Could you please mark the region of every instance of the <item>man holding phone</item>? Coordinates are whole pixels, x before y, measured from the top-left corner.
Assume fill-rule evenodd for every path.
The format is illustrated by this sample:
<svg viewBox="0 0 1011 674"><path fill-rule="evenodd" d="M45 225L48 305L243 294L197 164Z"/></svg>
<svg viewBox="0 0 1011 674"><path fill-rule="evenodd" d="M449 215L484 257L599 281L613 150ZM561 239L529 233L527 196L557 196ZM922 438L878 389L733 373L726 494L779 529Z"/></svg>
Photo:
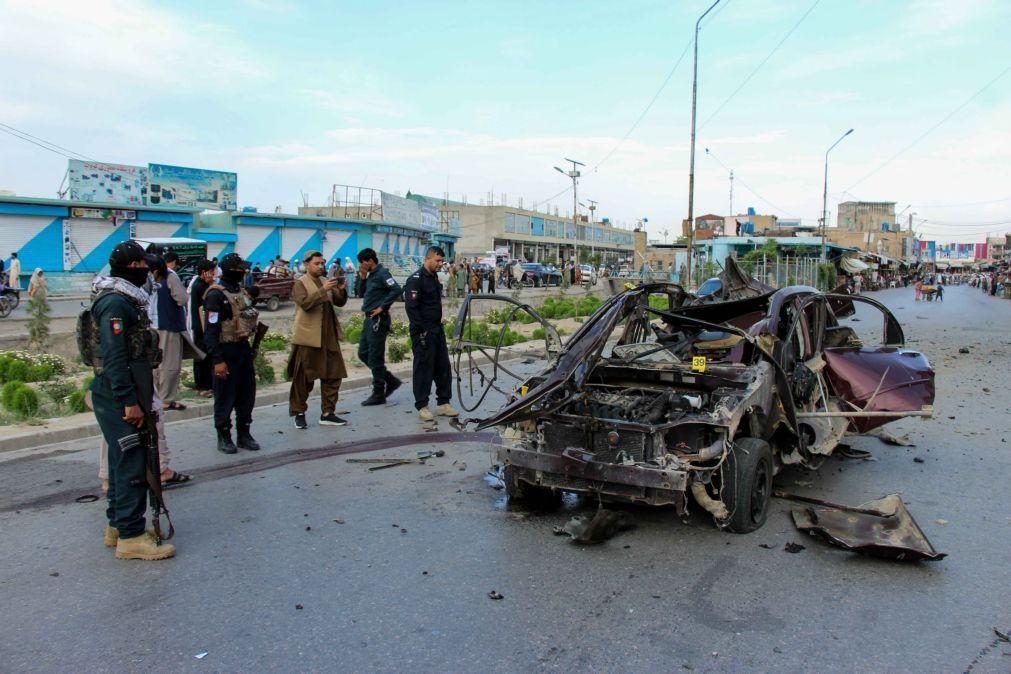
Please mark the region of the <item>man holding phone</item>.
<svg viewBox="0 0 1011 674"><path fill-rule="evenodd" d="M326 260L320 251L308 251L303 258L307 272L292 287L292 296L296 306L293 328L292 349L287 368L291 383L289 398L289 413L298 429L307 429L307 401L316 380L320 379L322 400L320 425L344 426L347 422L335 414L341 381L348 376L340 348L341 328L333 307L343 307L347 301L346 278L338 264L334 278L327 278Z"/></svg>

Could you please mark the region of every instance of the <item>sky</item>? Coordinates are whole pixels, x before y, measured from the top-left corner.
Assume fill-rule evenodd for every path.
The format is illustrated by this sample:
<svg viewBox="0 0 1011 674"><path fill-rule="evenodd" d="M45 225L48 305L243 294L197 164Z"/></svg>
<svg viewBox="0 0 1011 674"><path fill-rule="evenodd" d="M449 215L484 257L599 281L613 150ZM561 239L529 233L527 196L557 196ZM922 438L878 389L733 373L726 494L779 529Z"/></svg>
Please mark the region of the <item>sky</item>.
<svg viewBox="0 0 1011 674"><path fill-rule="evenodd" d="M335 183L467 200L542 206L550 197L562 216L572 211L570 180L554 170L566 157L585 162L578 199L598 201L596 215L629 227L645 217L651 237L675 236L688 212L693 25L713 0L385 2L300 2L289 0L70 1L0 0L0 123L102 162L144 165L150 162L238 172L239 205L294 213L306 194L311 205L325 205ZM855 130L829 153L828 222L835 224L835 203L848 200L891 201L923 239L968 242L1011 231L1011 51L1005 32L1011 24L1011 1L993 0L722 0L703 22L700 30L694 213L729 214L729 169L735 174L733 206L816 224L821 214L826 151L848 128ZM0 188L25 196L55 197L68 158L0 132Z"/></svg>

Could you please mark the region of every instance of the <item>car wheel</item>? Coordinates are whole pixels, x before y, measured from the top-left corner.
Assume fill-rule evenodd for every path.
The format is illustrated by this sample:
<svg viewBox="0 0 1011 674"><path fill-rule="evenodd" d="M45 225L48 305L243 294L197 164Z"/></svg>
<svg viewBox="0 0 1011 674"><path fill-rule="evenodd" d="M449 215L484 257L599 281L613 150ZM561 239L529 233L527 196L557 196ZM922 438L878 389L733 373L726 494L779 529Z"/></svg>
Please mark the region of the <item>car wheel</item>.
<svg viewBox="0 0 1011 674"><path fill-rule="evenodd" d="M4 318L8 316L11 312L13 308L12 302L5 296L0 296L0 318Z"/></svg>
<svg viewBox="0 0 1011 674"><path fill-rule="evenodd" d="M267 301L266 305L266 309L272 312L277 311L280 307L281 301L278 295L272 295Z"/></svg>
<svg viewBox="0 0 1011 674"><path fill-rule="evenodd" d="M736 440L722 470L723 480L722 499L731 515L726 524L727 528L734 533L749 533L762 527L766 520L772 493L773 473L773 464L771 447L768 443L760 439L745 437Z"/></svg>
<svg viewBox="0 0 1011 674"><path fill-rule="evenodd" d="M10 304L11 306L11 310L15 309L19 306L20 300L20 296L19 292L9 289L4 292L4 295Z"/></svg>
<svg viewBox="0 0 1011 674"><path fill-rule="evenodd" d="M514 466L506 465L503 471L503 478L506 494L510 502L524 502L546 507L557 505L561 500L561 492L550 488L533 485L518 479L518 471Z"/></svg>

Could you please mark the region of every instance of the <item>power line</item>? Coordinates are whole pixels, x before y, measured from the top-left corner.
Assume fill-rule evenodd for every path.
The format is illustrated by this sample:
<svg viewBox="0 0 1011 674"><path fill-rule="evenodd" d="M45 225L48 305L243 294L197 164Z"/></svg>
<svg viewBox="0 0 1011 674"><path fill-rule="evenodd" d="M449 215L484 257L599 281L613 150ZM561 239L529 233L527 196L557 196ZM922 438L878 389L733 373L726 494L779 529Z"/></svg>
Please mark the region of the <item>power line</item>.
<svg viewBox="0 0 1011 674"><path fill-rule="evenodd" d="M798 216L789 212L766 199L751 187L741 178L739 174L734 174L734 180L743 186L756 197L773 208L774 210L791 217L797 218ZM722 167L729 172L731 171L717 156L706 148L706 154L715 160ZM736 214L731 213L730 216L735 216Z"/></svg>
<svg viewBox="0 0 1011 674"><path fill-rule="evenodd" d="M55 153L60 154L70 159L81 158L90 161L96 161L82 154L15 128L4 123L0 123L0 130L12 136L33 144ZM70 155L77 155L75 157Z"/></svg>
<svg viewBox="0 0 1011 674"><path fill-rule="evenodd" d="M911 204L911 207L916 208L956 208L986 205L1011 201L1011 197L1005 197L1005 198L976 202L957 204L946 204L942 205L934 204Z"/></svg>
<svg viewBox="0 0 1011 674"><path fill-rule="evenodd" d="M648 113L670 81L678 67L679 67L692 44L692 39L689 40L684 49L671 69L668 73L658 89L635 121L624 135L601 160L597 162L593 169L595 171L605 162L613 156L617 151L632 134Z"/></svg>
<svg viewBox="0 0 1011 674"><path fill-rule="evenodd" d="M700 130L706 126L734 97L754 76L769 60L775 53L795 31L815 8L819 4L820 0L816 0L793 26L765 57L738 86L716 109L699 127Z"/></svg>
<svg viewBox="0 0 1011 674"><path fill-rule="evenodd" d="M1003 77L1011 70L1011 66L1008 66L995 77L974 93L967 99L957 107L911 142L889 158L887 160L846 189L847 191L852 189L868 178L875 174L901 155L916 145L927 136L946 122L967 106L970 102Z"/></svg>

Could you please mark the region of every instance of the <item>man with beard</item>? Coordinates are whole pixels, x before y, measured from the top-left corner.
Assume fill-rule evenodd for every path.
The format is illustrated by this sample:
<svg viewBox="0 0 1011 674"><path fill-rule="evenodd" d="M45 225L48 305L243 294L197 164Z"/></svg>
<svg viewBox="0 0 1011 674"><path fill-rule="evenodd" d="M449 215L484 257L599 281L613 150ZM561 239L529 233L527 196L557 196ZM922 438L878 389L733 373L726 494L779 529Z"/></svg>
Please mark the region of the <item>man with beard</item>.
<svg viewBox="0 0 1011 674"><path fill-rule="evenodd" d="M141 288L148 279L148 268L144 250L134 241L130 240L116 245L110 256L111 277L99 278L95 282L96 295L91 307L93 333L99 343L89 345L90 359L96 374L90 387L93 407L99 425L108 446L108 525L105 532L105 544L116 547L116 557L120 559L158 560L173 557L175 546L162 543L144 529L148 487L145 478L146 449L130 444L146 426L145 410L150 413L154 392L154 369L160 360L157 335L151 328L147 312L149 297Z"/></svg>
<svg viewBox="0 0 1011 674"><path fill-rule="evenodd" d="M347 422L335 414L341 380L348 377L340 346L340 325L333 307L343 307L347 302L346 279L339 263L335 261L337 278L326 278L325 259L320 251L312 250L303 256L306 272L292 287L292 296L296 306L292 338L292 348L287 368L291 383L289 399L289 413L298 429L307 429L306 415L308 398L316 379L321 381L321 408L320 425L344 426Z"/></svg>
<svg viewBox="0 0 1011 674"><path fill-rule="evenodd" d="M256 390L254 355L250 340L256 333L258 313L253 306L254 299L249 290L241 286L246 264L237 253L229 253L220 260L221 275L220 284L211 285L205 297L204 345L213 365L214 421L217 432L217 449L227 454L235 454L238 447L252 451L260 450L260 446L250 433ZM236 442L231 439L231 416L234 409L237 429Z"/></svg>

